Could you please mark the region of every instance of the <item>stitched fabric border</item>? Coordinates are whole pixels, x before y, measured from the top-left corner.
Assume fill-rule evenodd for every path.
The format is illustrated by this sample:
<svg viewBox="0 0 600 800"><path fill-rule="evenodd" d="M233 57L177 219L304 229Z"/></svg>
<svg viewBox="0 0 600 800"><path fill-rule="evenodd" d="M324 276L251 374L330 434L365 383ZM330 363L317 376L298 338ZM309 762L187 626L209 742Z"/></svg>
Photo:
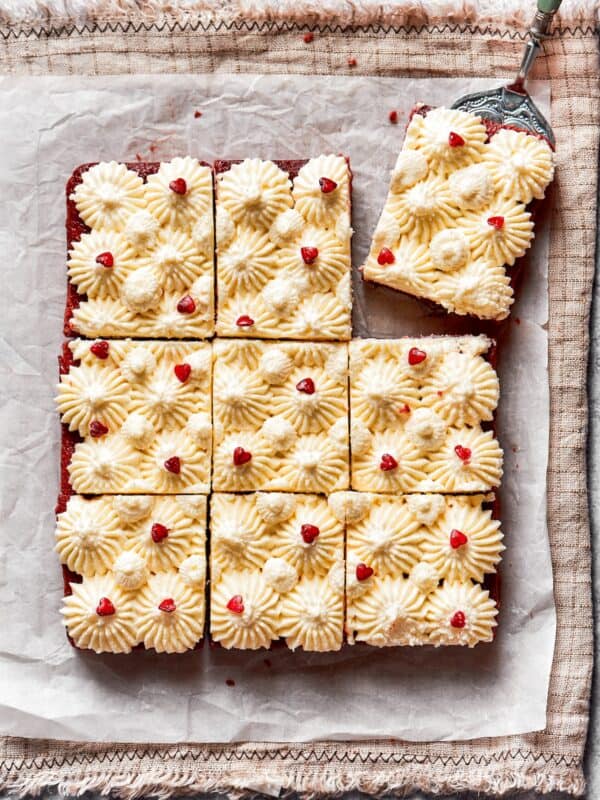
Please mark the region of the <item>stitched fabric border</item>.
<svg viewBox="0 0 600 800"><path fill-rule="evenodd" d="M585 790L582 770L592 658L590 551L585 480L586 402L585 384L589 310L594 263L596 176L600 106L597 77L598 41L588 29L555 37L546 44L546 55L537 66L537 77L551 78L558 161L555 211L552 220L550 266L550 378L552 397L552 422L549 479L549 512L558 622L556 653L550 690L547 729L540 733L457 744L377 741L312 743L308 748L262 743L214 746L188 744L172 747L69 743L5 738L0 741L0 787L20 792L35 791L54 784L68 794L93 788L129 799L153 792L161 796L202 791L220 791L243 796L258 792L295 791L308 798L355 788L373 794L421 789L448 793L465 789L500 792L512 789L563 790L577 795ZM520 38L469 27L470 36L463 36L464 27L414 29L324 29L307 52L298 28L253 29L217 24L201 36L189 29L175 29L169 37L152 26L129 35L125 49L121 33L82 31L61 38L53 36L4 40L3 71L36 74L51 72L94 74L171 71L218 71L348 73L347 56L358 58L354 73L385 75L461 75L494 76L510 73L521 57ZM569 529L568 542L561 532Z"/></svg>

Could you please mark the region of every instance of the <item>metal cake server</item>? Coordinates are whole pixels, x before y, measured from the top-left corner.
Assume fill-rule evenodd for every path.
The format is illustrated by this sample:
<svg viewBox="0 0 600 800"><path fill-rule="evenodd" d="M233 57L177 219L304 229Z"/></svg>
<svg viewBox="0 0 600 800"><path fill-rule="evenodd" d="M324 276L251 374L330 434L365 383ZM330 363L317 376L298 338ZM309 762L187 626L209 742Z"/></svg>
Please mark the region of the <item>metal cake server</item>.
<svg viewBox="0 0 600 800"><path fill-rule="evenodd" d="M513 125L543 136L555 147L554 135L549 124L536 106L527 92L525 86L528 74L547 34L554 15L560 7L562 0L537 0L537 10L529 31L529 36L517 78L513 83L496 89L470 94L458 99L451 108L473 113L500 123Z"/></svg>

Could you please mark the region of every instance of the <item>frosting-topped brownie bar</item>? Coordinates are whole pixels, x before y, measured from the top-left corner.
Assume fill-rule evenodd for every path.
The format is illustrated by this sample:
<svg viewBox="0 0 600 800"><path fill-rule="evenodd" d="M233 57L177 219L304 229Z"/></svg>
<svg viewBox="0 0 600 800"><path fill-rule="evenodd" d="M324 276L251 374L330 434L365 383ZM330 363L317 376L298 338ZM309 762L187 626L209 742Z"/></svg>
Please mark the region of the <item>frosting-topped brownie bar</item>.
<svg viewBox="0 0 600 800"><path fill-rule="evenodd" d="M351 334L350 238L351 174L347 160L341 156L324 155L305 161L277 162L248 159L241 162L216 162L217 316L217 335L312 340L347 340Z"/></svg>
<svg viewBox="0 0 600 800"><path fill-rule="evenodd" d="M408 126L403 147L392 173L389 191L363 271L364 278L437 303L453 313L497 320L507 317L513 300L513 290L508 270L530 248L534 235L534 223L528 205L535 199L542 199L546 188L553 178L553 152L546 141L524 131L487 125L486 121L471 113L444 108L417 107Z"/></svg>
<svg viewBox="0 0 600 800"><path fill-rule="evenodd" d="M307 492L326 492L349 487L348 402L347 378L348 370L348 349L345 343L267 342L231 339L214 341L213 346L213 375L214 442L213 487L215 491L238 491L273 490Z"/></svg>
<svg viewBox="0 0 600 800"><path fill-rule="evenodd" d="M214 278L213 189L211 168L189 156L162 163L141 163L125 164L114 162L83 165L75 170L67 186L67 222L69 290L65 326L67 335L74 332L90 337L205 338L214 334Z"/></svg>
<svg viewBox="0 0 600 800"><path fill-rule="evenodd" d="M61 366L61 377L56 400L63 424L63 446L72 445L73 451L63 476L63 493L102 494L112 493L183 494L208 493L210 486L210 468L212 437L211 406L211 346L207 343L180 343L159 341L103 340L89 341L78 339L67 344Z"/></svg>
<svg viewBox="0 0 600 800"><path fill-rule="evenodd" d="M499 523L486 505L492 505L493 495L448 496L435 494L396 496L342 492L329 496L329 506L346 525L346 630L349 643L364 642L379 647L399 645L473 645L493 640L498 605L483 584L485 578L495 573L504 548Z"/></svg>
<svg viewBox="0 0 600 800"><path fill-rule="evenodd" d="M156 497L143 495L117 496L86 498L72 495L63 511L57 515L56 548L65 571L65 596L62 612L67 631L75 647L98 652L127 653L138 645L162 653L180 653L194 648L203 637L205 613L206 557L205 549L207 497L189 495Z"/></svg>
<svg viewBox="0 0 600 800"><path fill-rule="evenodd" d="M329 510L326 497L315 495L268 493L237 495L216 493L211 496L211 600L210 623L211 639L226 648L247 649L269 648L273 642L283 638L290 649L302 648L307 651L336 651L342 646L344 607L344 527Z"/></svg>
<svg viewBox="0 0 600 800"><path fill-rule="evenodd" d="M499 396L498 378L492 364L484 357L492 351L492 341L482 336L438 336L392 340L357 339L350 342L350 388L352 488L361 491L404 493L421 492L459 493L488 491L498 486L501 480L503 454L491 428Z"/></svg>

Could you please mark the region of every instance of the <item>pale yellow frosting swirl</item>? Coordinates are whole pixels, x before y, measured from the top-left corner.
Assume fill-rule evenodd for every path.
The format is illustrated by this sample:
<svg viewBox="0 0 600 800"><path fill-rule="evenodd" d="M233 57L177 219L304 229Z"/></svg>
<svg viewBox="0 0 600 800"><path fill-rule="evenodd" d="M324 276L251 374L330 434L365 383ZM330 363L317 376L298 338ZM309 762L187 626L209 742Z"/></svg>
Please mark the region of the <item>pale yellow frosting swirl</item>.
<svg viewBox="0 0 600 800"><path fill-rule="evenodd" d="M61 563L65 564L70 570L84 576L101 575L108 571L123 545L124 537L119 518L112 508L108 498L96 498L90 501L76 495L69 499L66 510L58 515L57 520L55 548L60 558Z"/></svg>
<svg viewBox="0 0 600 800"><path fill-rule="evenodd" d="M213 564L217 564L223 569L259 569L270 554L268 535L267 537L264 524L249 496L240 496L225 494L213 494L211 500L211 558Z"/></svg>
<svg viewBox="0 0 600 800"><path fill-rule="evenodd" d="M279 596L267 584L260 573L245 571L233 571L222 575L218 584L212 586L211 599L211 638L225 648L253 650L270 647L272 641L278 638L279 606ZM242 599L243 611L238 613L229 609L227 605L234 596Z"/></svg>
<svg viewBox="0 0 600 800"><path fill-rule="evenodd" d="M547 142L524 132L503 129L494 135L485 149L484 162L490 171L498 193L514 200L518 200L526 205L533 199L543 199L546 188L554 177L553 153Z"/></svg>
<svg viewBox="0 0 600 800"><path fill-rule="evenodd" d="M349 272L350 264L350 257L349 248L341 242L333 232L309 225L300 234L294 242L278 251L277 260L279 267L287 272L293 279L305 281L310 291L325 291L335 287L344 275ZM307 264L304 259L302 253L302 248L313 248L317 250L317 256Z"/></svg>
<svg viewBox="0 0 600 800"><path fill-rule="evenodd" d="M208 271L212 271L212 262L208 262L205 255L199 251L195 243L188 233L184 230L161 228L158 233L154 246L146 252L144 256L138 259L139 268L149 270L153 272L162 288L169 291L186 292L196 279Z"/></svg>
<svg viewBox="0 0 600 800"><path fill-rule="evenodd" d="M531 215L525 210L525 206L510 199L496 198L483 210L465 213L458 223L470 243L472 258L484 260L492 266L513 265L516 259L522 256L531 245L534 236ZM503 219L502 227L498 227L490 224L489 219Z"/></svg>
<svg viewBox="0 0 600 800"><path fill-rule="evenodd" d="M213 489L220 491L251 491L268 488L273 476L273 454L262 436L248 431L231 434L215 446L213 469ZM239 446L251 454L252 458L248 462L238 465L233 462L234 452Z"/></svg>
<svg viewBox="0 0 600 800"><path fill-rule="evenodd" d="M408 579L400 578L382 577L375 582L370 590L352 600L348 615L348 624L356 641L362 641L377 647L398 646L412 646L424 643L426 636L423 612L424 596Z"/></svg>
<svg viewBox="0 0 600 800"><path fill-rule="evenodd" d="M218 260L219 277L224 283L230 292L258 292L276 274L280 261L280 252L275 253L275 248L263 231L241 226L237 230L237 235L227 246L219 247Z"/></svg>
<svg viewBox="0 0 600 800"><path fill-rule="evenodd" d="M325 434L317 435L313 434L299 437L292 451L283 457L276 481L276 488L285 488L292 491L313 492L328 492L348 487L348 456L340 451L338 447L332 445Z"/></svg>
<svg viewBox="0 0 600 800"><path fill-rule="evenodd" d="M489 596L489 592L479 585L469 582L455 583L446 582L429 596L425 608L429 633L429 642L435 645L460 645L472 647L481 642L489 642L493 640L493 630L497 623L495 619L497 612L496 604ZM464 614L464 627L453 626L451 621L457 612Z"/></svg>
<svg viewBox="0 0 600 800"><path fill-rule="evenodd" d="M196 159L187 156L174 158L169 162L162 162L157 173L148 176L145 194L148 209L164 227L168 225L182 229L190 229L203 215L212 214L212 173L209 167L201 165ZM182 178L185 182L185 193L178 193L171 188L170 184Z"/></svg>
<svg viewBox="0 0 600 800"><path fill-rule="evenodd" d="M263 161L259 159L247 159L239 164L235 164L226 172L218 176L218 202L231 216L237 223L243 223L268 230L276 217L292 205L291 187L288 175L271 161Z"/></svg>
<svg viewBox="0 0 600 800"><path fill-rule="evenodd" d="M56 401L62 422L68 425L70 431L77 431L83 436L88 436L90 423L94 421L102 422L111 432L117 431L127 415L127 398L128 388L120 373L95 364L70 368L69 372L61 377Z"/></svg>
<svg viewBox="0 0 600 800"><path fill-rule="evenodd" d="M210 474L210 457L208 452L197 445L184 431L167 431L158 434L144 455L141 464L141 476L156 492L164 494L175 494L181 492L193 494L206 492L208 490ZM165 463L174 456L179 459L180 469L178 473L168 470Z"/></svg>
<svg viewBox="0 0 600 800"><path fill-rule="evenodd" d="M135 525L127 533L127 548L136 553L144 560L151 572L163 572L178 567L187 556L202 551L205 534L198 524L185 515L171 498L157 498L151 518ZM156 524L167 530L164 538L153 537L153 529Z"/></svg>
<svg viewBox="0 0 600 800"><path fill-rule="evenodd" d="M390 432L374 433L370 450L364 455L357 456L353 451L353 464L352 487L360 491L391 492L411 492L417 489L419 482L423 480L427 463L421 453L403 433ZM397 467L386 470L380 467L386 460L383 456L391 456L397 463Z"/></svg>
<svg viewBox="0 0 600 800"><path fill-rule="evenodd" d="M300 647L306 651L326 652L339 650L342 646L344 609L343 593L335 591L330 582L325 578L302 579L283 600L279 628L279 634L285 638L288 647L292 650Z"/></svg>
<svg viewBox="0 0 600 800"><path fill-rule="evenodd" d="M436 175L416 184L404 192L390 196L389 210L399 222L401 234L410 234L414 242L426 245L434 234L440 230L449 227L459 214L459 210L453 202L453 198L448 185L443 179Z"/></svg>
<svg viewBox="0 0 600 800"><path fill-rule="evenodd" d="M274 535L271 551L274 557L285 559L300 574L306 577L325 576L343 549L344 534L342 525L336 520L328 509L326 501L322 497L304 496L299 500L296 511L292 517L278 525ZM305 541L302 535L302 529L305 524L318 528L318 536L311 542Z"/></svg>
<svg viewBox="0 0 600 800"><path fill-rule="evenodd" d="M216 417L221 421L227 430L242 430L248 427L260 427L269 409L269 397L268 388L259 376L245 369L230 367L221 364L215 372L213 388L213 399Z"/></svg>
<svg viewBox="0 0 600 800"><path fill-rule="evenodd" d="M115 231L122 231L131 215L145 208L144 186L141 178L123 164L112 161L99 163L83 173L82 180L70 197L75 203L79 215L91 229L109 229Z"/></svg>
<svg viewBox="0 0 600 800"><path fill-rule="evenodd" d="M89 439L76 445L68 470L73 490L79 494L98 494L128 491L139 477L140 465L140 455L118 435L109 437L105 440Z"/></svg>
<svg viewBox="0 0 600 800"><path fill-rule="evenodd" d="M432 409L449 425L454 426L475 425L480 422L492 420L499 400L499 383L497 375L491 364L481 357L473 357L469 353L447 353L427 382L427 390L424 394L423 402Z"/></svg>
<svg viewBox="0 0 600 800"><path fill-rule="evenodd" d="M151 648L160 653L181 653L194 648L203 636L205 609L204 593L188 586L175 571L151 576L147 584L139 593L136 604L136 622L140 637L147 649Z"/></svg>
<svg viewBox="0 0 600 800"><path fill-rule="evenodd" d="M480 160L484 152L487 135L486 128L480 119L471 113L441 107L429 110L425 116L416 113L408 126L405 143L405 148L418 151L425 156L430 167L442 174L463 167ZM461 146L451 146L451 134L458 134L464 142Z"/></svg>
<svg viewBox="0 0 600 800"><path fill-rule="evenodd" d="M259 492L255 496L255 502L257 511L265 523L269 525L276 525L289 519L295 511L297 499L295 495L287 493L272 492L266 493Z"/></svg>
<svg viewBox="0 0 600 800"><path fill-rule="evenodd" d="M132 648L139 642L138 628L136 623L134 601L117 586L112 575L86 577L81 584L70 583L72 594L64 598L62 610L63 620L69 634L77 648L90 649L97 653L130 653ZM97 613L103 598L110 600L114 609L114 613L101 615Z"/></svg>
<svg viewBox="0 0 600 800"><path fill-rule="evenodd" d="M437 453L431 454L428 472L429 477L442 492L470 492L487 491L491 488L499 486L502 475L503 452L491 431L482 431L478 428L463 428L451 430L444 444ZM471 453L469 460L462 459L458 456L455 449L458 446L469 449Z"/></svg>
<svg viewBox="0 0 600 800"><path fill-rule="evenodd" d="M335 225L337 219L343 215L347 216L349 207L349 170L346 161L342 156L330 155L322 155L308 161L300 170L294 181L293 194L296 210L311 224L323 227L331 227ZM338 184L333 191L327 193L322 191L320 184L322 178L328 179Z"/></svg>
<svg viewBox="0 0 600 800"><path fill-rule="evenodd" d="M359 562L367 564L375 570L378 576L388 574L395 576L400 573L409 573L415 564L420 560L423 537L420 524L403 505L399 505L394 499L381 498L379 503L373 506L368 516L352 525L347 532L348 545Z"/></svg>
<svg viewBox="0 0 600 800"><path fill-rule="evenodd" d="M122 234L109 230L93 230L88 234L82 234L80 240L72 244L67 264L69 278L81 294L94 298L117 298L123 281L135 266L134 253ZM106 266L102 263L102 256L110 255L110 266Z"/></svg>

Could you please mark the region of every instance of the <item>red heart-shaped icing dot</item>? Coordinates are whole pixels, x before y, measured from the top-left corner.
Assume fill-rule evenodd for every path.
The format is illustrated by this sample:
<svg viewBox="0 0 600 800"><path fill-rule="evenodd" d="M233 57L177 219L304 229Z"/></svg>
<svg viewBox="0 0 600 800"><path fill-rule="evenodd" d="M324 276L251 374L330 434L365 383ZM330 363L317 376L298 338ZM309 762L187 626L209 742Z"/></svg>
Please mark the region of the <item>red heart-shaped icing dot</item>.
<svg viewBox="0 0 600 800"><path fill-rule="evenodd" d="M333 192L337 188L338 184L334 181L326 177L321 177L319 180L320 190L321 188L322 193L327 194Z"/></svg>
<svg viewBox="0 0 600 800"><path fill-rule="evenodd" d="M301 255L303 260L305 264L309 265L314 263L320 253L316 247L307 246L305 247L301 247Z"/></svg>
<svg viewBox="0 0 600 800"><path fill-rule="evenodd" d="M472 452L470 448L459 445L461 444L455 446L454 451L458 458L463 462L468 463L472 456Z"/></svg>
<svg viewBox="0 0 600 800"><path fill-rule="evenodd" d="M158 605L158 609L162 611L168 613L173 613L176 609L176 605L175 601L171 598L166 598Z"/></svg>
<svg viewBox="0 0 600 800"><path fill-rule="evenodd" d="M450 625L455 628L461 629L465 627L466 621L465 613L459 610L455 612L452 616L450 620Z"/></svg>
<svg viewBox="0 0 600 800"><path fill-rule="evenodd" d="M164 468L168 471L174 474L179 474L181 470L181 460L178 456L173 456L164 461Z"/></svg>
<svg viewBox="0 0 600 800"><path fill-rule="evenodd" d="M381 457L379 469L386 472L394 470L398 467L398 463L396 459L392 455L388 453L384 453Z"/></svg>
<svg viewBox="0 0 600 800"><path fill-rule="evenodd" d="M242 614L244 611L244 606L243 599L241 595L235 595L229 600L227 604L227 608L234 613L238 614Z"/></svg>
<svg viewBox="0 0 600 800"><path fill-rule="evenodd" d="M312 544L320 534L320 530L317 526L310 524L303 524L301 527L301 535L304 542L308 544Z"/></svg>
<svg viewBox="0 0 600 800"><path fill-rule="evenodd" d="M106 597L102 597L99 601L95 611L98 616L110 616L115 614L116 610L114 605L110 599Z"/></svg>
<svg viewBox="0 0 600 800"><path fill-rule="evenodd" d="M380 251L377 257L377 261L379 265L389 265L395 263L395 257L393 252L389 248L385 247L380 250Z"/></svg>
<svg viewBox="0 0 600 800"><path fill-rule="evenodd" d="M308 377L299 381L296 385L297 391L307 394L311 395L315 393L315 385L313 379Z"/></svg>
<svg viewBox="0 0 600 800"><path fill-rule="evenodd" d="M108 433L109 428L101 422L97 420L92 420L89 425L89 433L92 438L99 438L103 436Z"/></svg>
<svg viewBox="0 0 600 800"><path fill-rule="evenodd" d="M243 447L239 446L234 449L233 454L233 462L235 466L241 466L251 461L252 457L252 452L246 451Z"/></svg>
<svg viewBox="0 0 600 800"><path fill-rule="evenodd" d="M94 342L90 347L90 350L94 355L103 360L108 358L109 352L109 343L103 340L103 341Z"/></svg>
<svg viewBox="0 0 600 800"><path fill-rule="evenodd" d="M184 178L176 178L169 183L169 188L175 193L181 195L185 195L187 191L187 184Z"/></svg>
<svg viewBox="0 0 600 800"><path fill-rule="evenodd" d="M453 529L450 534L450 545L452 549L457 549L465 545L468 541L468 537L462 532L456 529Z"/></svg>
<svg viewBox="0 0 600 800"><path fill-rule="evenodd" d="M448 137L448 143L450 147L461 147L465 145L465 141L462 136L455 132L451 131Z"/></svg>
<svg viewBox="0 0 600 800"><path fill-rule="evenodd" d="M356 577L358 581L362 581L366 580L373 575L374 571L373 568L361 562L356 567Z"/></svg>
<svg viewBox="0 0 600 800"><path fill-rule="evenodd" d="M169 533L169 529L165 526L160 523L154 523L151 528L151 537L153 542L158 543L162 541L168 537Z"/></svg>
<svg viewBox="0 0 600 800"><path fill-rule="evenodd" d="M188 379L191 373L191 366L187 363L183 363L175 365L174 372L177 378L180 382L185 383Z"/></svg>
<svg viewBox="0 0 600 800"><path fill-rule="evenodd" d="M419 348L414 347L409 350L408 355L408 361L409 365L414 366L419 364L426 360L427 356L426 352L419 349Z"/></svg>
<svg viewBox="0 0 600 800"><path fill-rule="evenodd" d="M242 315L237 318L236 323L237 327L249 327L254 325L254 320L250 316L246 315Z"/></svg>
<svg viewBox="0 0 600 800"><path fill-rule="evenodd" d="M409 404L405 404L398 409L398 413L405 414L409 414L411 411Z"/></svg>
<svg viewBox="0 0 600 800"><path fill-rule="evenodd" d="M107 251L98 255L95 260L96 262L106 268L112 268L114 265L114 258L111 252Z"/></svg>
<svg viewBox="0 0 600 800"><path fill-rule="evenodd" d="M487 224L493 227L498 230L500 230L504 227L505 219L503 216L497 215L499 216L492 216L487 219Z"/></svg>
<svg viewBox="0 0 600 800"><path fill-rule="evenodd" d="M194 300L190 295L187 295L181 298L177 304L177 312L185 314L190 314L194 312L196 308L196 304Z"/></svg>

